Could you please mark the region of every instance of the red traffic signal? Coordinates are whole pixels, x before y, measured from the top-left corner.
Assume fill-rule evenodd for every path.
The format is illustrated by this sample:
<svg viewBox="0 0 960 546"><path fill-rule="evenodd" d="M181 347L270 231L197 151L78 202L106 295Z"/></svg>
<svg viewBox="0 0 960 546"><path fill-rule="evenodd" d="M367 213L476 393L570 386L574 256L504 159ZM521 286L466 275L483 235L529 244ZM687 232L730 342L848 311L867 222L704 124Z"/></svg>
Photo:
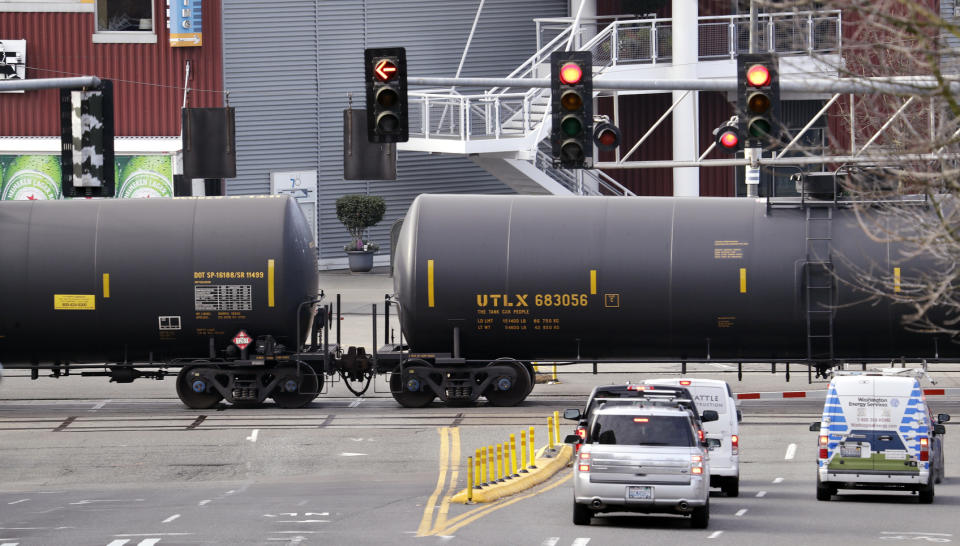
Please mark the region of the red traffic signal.
<svg viewBox="0 0 960 546"><path fill-rule="evenodd" d="M593 137L595 144L600 151L613 151L620 146L621 138L621 132L616 126L608 122L601 122L596 125Z"/></svg>
<svg viewBox="0 0 960 546"><path fill-rule="evenodd" d="M380 81L386 82L394 78L398 71L397 65L389 59L381 59L376 62L373 70L374 76Z"/></svg>
<svg viewBox="0 0 960 546"><path fill-rule="evenodd" d="M583 69L576 62L567 62L561 66L559 76L560 81L564 84L571 85L579 83L583 76Z"/></svg>
<svg viewBox="0 0 960 546"><path fill-rule="evenodd" d="M741 139L739 129L734 125L724 125L715 130L715 142L717 147L722 150L729 153L735 153L740 149Z"/></svg>
<svg viewBox="0 0 960 546"><path fill-rule="evenodd" d="M761 64L756 64L749 67L746 73L747 83L754 87L761 87L769 85L772 77L769 69L765 66Z"/></svg>

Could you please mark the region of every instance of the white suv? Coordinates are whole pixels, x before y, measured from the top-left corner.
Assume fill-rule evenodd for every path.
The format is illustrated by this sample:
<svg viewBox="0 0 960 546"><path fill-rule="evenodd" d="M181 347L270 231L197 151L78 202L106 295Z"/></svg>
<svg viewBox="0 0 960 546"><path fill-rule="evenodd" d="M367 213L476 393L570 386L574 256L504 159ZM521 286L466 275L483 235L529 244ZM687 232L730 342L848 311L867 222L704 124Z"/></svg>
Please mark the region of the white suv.
<svg viewBox="0 0 960 546"><path fill-rule="evenodd" d="M600 406L593 414L589 423L588 442L580 448L574 470L574 490L573 521L576 525L587 525L595 513L612 512L668 513L691 516L693 528L707 528L709 519L709 452L698 438L693 412L674 401L651 401L641 400L632 405ZM568 444L580 440L576 434L566 437Z"/></svg>

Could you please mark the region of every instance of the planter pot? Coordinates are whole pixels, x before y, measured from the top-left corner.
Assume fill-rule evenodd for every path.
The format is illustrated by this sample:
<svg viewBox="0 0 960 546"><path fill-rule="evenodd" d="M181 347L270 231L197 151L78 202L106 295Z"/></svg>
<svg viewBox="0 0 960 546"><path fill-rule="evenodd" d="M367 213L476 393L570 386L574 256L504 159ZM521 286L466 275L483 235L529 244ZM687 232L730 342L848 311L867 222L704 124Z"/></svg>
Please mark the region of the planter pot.
<svg viewBox="0 0 960 546"><path fill-rule="evenodd" d="M348 257L349 269L353 272L369 272L373 267L373 259L374 251L346 251Z"/></svg>

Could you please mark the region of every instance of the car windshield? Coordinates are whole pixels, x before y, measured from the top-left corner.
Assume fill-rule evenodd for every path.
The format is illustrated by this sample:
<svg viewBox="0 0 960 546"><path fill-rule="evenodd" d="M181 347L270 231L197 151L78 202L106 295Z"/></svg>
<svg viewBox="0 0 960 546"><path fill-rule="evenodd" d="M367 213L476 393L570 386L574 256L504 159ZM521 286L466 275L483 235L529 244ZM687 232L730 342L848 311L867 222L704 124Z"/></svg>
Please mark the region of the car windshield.
<svg viewBox="0 0 960 546"><path fill-rule="evenodd" d="M632 415L600 415L596 418L590 435L597 443L604 444L631 445L647 445L691 447L695 445L692 428L688 419L682 416L653 416L639 417Z"/></svg>

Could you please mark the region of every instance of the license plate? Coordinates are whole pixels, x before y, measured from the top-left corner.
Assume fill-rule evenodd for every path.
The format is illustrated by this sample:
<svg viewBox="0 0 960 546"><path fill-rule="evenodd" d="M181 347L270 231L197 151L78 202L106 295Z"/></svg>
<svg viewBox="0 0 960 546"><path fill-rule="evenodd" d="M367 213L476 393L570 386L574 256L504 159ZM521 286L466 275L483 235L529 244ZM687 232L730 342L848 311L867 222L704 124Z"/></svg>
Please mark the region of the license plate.
<svg viewBox="0 0 960 546"><path fill-rule="evenodd" d="M627 486L627 499L636 500L653 500L653 488L650 486Z"/></svg>
<svg viewBox="0 0 960 546"><path fill-rule="evenodd" d="M861 457L861 446L848 447L844 446L845 447L841 447L841 457Z"/></svg>
<svg viewBox="0 0 960 546"><path fill-rule="evenodd" d="M885 458L889 460L906 460L906 455L907 457L906 451L902 450L885 450Z"/></svg>

